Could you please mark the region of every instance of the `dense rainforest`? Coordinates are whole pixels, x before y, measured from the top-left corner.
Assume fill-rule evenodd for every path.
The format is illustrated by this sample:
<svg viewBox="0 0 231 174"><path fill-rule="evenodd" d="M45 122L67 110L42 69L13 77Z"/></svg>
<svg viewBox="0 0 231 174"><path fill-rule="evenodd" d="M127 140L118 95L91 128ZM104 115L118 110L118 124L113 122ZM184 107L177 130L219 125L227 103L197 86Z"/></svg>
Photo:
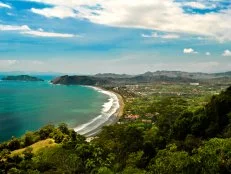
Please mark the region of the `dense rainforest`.
<svg viewBox="0 0 231 174"><path fill-rule="evenodd" d="M207 104L195 110L190 110L184 107L184 101L171 99L160 101L152 111L160 113L152 124L137 122L132 122L104 127L101 133L95 139L90 142L86 141L85 137L78 135L74 131L67 128L67 125L61 124L57 127L52 125L48 125L35 132L29 132L20 138L13 137L10 141L0 144L0 173L24 174L50 173L54 174L69 173L82 173L111 174L115 173L130 174L142 174L146 173L150 174L191 173L231 173L231 86L225 91L221 92L219 95L213 96ZM38 148L40 142L49 142L42 148Z"/></svg>

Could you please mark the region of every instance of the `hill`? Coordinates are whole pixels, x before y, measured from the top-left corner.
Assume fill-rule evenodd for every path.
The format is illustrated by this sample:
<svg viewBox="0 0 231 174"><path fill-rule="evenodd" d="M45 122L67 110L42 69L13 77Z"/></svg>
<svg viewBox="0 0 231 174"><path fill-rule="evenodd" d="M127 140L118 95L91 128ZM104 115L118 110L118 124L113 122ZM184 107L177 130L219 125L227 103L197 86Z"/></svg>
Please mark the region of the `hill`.
<svg viewBox="0 0 231 174"><path fill-rule="evenodd" d="M71 85L89 85L94 86L110 84L111 83L108 79L104 79L90 76L70 76L66 75L66 76L57 77L56 79L52 80L53 85L54 84Z"/></svg>
<svg viewBox="0 0 231 174"><path fill-rule="evenodd" d="M155 119L155 124L151 124L138 122L127 123L104 127L101 133L92 142L87 142L84 137L78 135L72 130L68 129L65 124L61 124L57 127L48 125L35 132L29 132L19 139L13 138L10 141L0 144L0 173L89 173L105 174L122 173L126 174L133 173L140 174L151 173L149 174L161 173L165 174L172 173L197 173L201 174L208 173L230 173L231 158L231 88L231 87L217 95L212 97L206 105L196 109L195 111L189 110L185 106L185 102L177 98L166 98L157 102L152 106L155 113L158 112ZM50 144L54 139L55 143ZM142 107L139 102L138 107ZM150 101L150 98L145 99Z"/></svg>
<svg viewBox="0 0 231 174"><path fill-rule="evenodd" d="M3 78L2 79L2 80L9 81L45 81L39 78L35 77L34 77L27 75L20 75L18 76L7 76Z"/></svg>
<svg viewBox="0 0 231 174"><path fill-rule="evenodd" d="M130 85L141 84L160 83L164 82L171 83L193 83L197 82L204 83L209 83L214 82L218 83L223 82L227 83L231 82L231 72L221 73L210 74L206 73L193 73L177 71L158 71L154 72L147 72L143 74L138 75L116 74L109 73L105 74L97 74L93 76L62 76L57 78L52 81L54 84L75 85L88 85L103 86Z"/></svg>
<svg viewBox="0 0 231 174"><path fill-rule="evenodd" d="M227 72L219 73L210 73L192 72L174 71L162 71L150 72L151 71L140 74L135 75L121 74L113 74L109 73L103 74L98 74L94 75L97 77L108 78L130 78L138 76L149 77L162 77L177 78L182 77L180 78L195 79L210 79L224 77L230 77L231 79L231 71Z"/></svg>

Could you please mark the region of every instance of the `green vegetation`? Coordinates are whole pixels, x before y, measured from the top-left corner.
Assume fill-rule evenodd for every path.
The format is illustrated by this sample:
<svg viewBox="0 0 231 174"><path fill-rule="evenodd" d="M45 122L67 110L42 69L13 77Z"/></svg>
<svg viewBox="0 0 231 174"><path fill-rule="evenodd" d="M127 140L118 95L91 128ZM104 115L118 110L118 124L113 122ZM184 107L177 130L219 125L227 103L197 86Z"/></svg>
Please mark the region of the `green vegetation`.
<svg viewBox="0 0 231 174"><path fill-rule="evenodd" d="M133 75L120 74L122 75L108 73L110 74L97 74L93 76L62 76L57 78L52 81L52 83L56 84L73 85L88 85L108 87L120 86L131 85L138 85L136 84L143 85L151 84L170 83L192 83L217 84L222 84L220 83L230 84L231 78L231 74L230 72L222 73L211 74L203 73L192 73L176 71L158 71L156 72L145 72L147 73L131 76Z"/></svg>
<svg viewBox="0 0 231 174"><path fill-rule="evenodd" d="M11 81L45 81L39 78L35 77L34 77L27 75L20 75L18 76L9 76L2 78L2 80Z"/></svg>
<svg viewBox="0 0 231 174"><path fill-rule="evenodd" d="M132 98L126 98L125 116L120 120L120 124L104 127L101 133L91 142L86 142L84 137L76 134L73 130L69 130L65 124L61 124L57 128L51 125L46 126L35 132L29 132L23 137L18 139L14 138L8 142L0 144L0 173L88 173L109 174L118 173L127 174L184 173L231 173L231 86L226 91L214 96L209 100L198 95L196 99L190 95L186 97L178 96L140 96ZM34 143L47 139L55 141L54 145L45 147L38 148ZM141 117L132 121L128 121L125 117L130 114L140 115ZM24 148L21 152L21 154L15 153L16 149ZM143 122L142 120L148 117L152 122ZM37 151L32 149L36 147Z"/></svg>

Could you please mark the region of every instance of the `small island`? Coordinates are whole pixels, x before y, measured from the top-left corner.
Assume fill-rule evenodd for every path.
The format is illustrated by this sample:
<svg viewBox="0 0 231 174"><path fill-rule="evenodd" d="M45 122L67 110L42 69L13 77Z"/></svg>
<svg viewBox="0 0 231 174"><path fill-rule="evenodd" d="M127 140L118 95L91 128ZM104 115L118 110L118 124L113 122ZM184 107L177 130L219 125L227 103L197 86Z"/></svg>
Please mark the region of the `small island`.
<svg viewBox="0 0 231 174"><path fill-rule="evenodd" d="M17 76L9 76L2 78L2 80L9 81L43 81L45 80L35 77L34 77L27 75L21 75Z"/></svg>

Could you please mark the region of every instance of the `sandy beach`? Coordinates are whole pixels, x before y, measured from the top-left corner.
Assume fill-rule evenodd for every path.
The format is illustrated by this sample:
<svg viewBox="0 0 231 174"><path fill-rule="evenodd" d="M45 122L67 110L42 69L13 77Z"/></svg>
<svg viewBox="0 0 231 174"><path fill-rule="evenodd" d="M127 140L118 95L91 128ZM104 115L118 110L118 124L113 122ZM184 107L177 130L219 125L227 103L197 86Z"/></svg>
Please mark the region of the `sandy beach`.
<svg viewBox="0 0 231 174"><path fill-rule="evenodd" d="M119 94L113 91L109 91L113 93L114 93L117 97L119 101L119 108L115 114L118 118L119 119L123 114L125 104L124 103L123 97Z"/></svg>
<svg viewBox="0 0 231 174"><path fill-rule="evenodd" d="M122 96L117 93L116 93L113 91L109 91L104 89L100 87L89 86L85 86L88 87L92 88L95 90L99 92L109 96L109 101L105 103L104 103L101 115L100 115L87 123L79 126L76 128L73 129L78 133L87 137L87 141L89 141L99 133L104 126L106 126L114 124L118 122L119 118L123 115L124 103Z"/></svg>

